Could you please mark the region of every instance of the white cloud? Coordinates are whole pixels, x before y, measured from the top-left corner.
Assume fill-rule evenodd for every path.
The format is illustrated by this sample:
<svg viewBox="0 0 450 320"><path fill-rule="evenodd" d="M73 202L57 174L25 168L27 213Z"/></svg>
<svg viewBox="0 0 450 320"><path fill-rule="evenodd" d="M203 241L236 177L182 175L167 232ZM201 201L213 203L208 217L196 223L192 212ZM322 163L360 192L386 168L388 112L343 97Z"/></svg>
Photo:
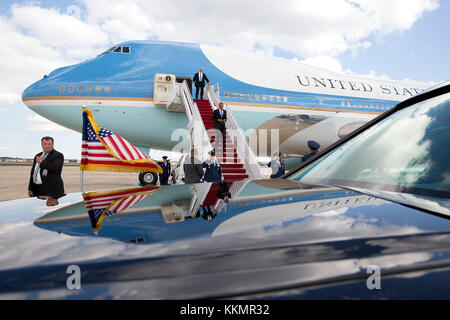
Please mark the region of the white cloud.
<svg viewBox="0 0 450 320"><path fill-rule="evenodd" d="M3 75L0 79L0 103L9 105L19 102L24 89L33 82L38 80L46 73L59 66L66 64L67 62L57 50L49 47L36 38L26 35L18 28L5 18L0 16L0 28L2 31L0 34L0 41L8 45L0 46L0 55L2 58L0 61L0 67Z"/></svg>
<svg viewBox="0 0 450 320"><path fill-rule="evenodd" d="M378 74L373 70L369 71L369 73L365 74L358 74L348 69L344 69L341 64L338 58L330 56L313 56L315 57L308 58L299 62L309 65L340 73L349 75L353 75L359 77L375 79L384 80L391 80L389 76L385 74ZM294 61L298 61L298 59L293 59Z"/></svg>
<svg viewBox="0 0 450 320"><path fill-rule="evenodd" d="M59 11L53 8L49 9L31 6L21 6L15 5L12 9L12 15L10 22L19 27L30 35L38 38L45 43L51 44L52 47L64 48L77 47L89 47L101 44L106 45L108 41L108 35L101 30L100 26L96 25L91 25L79 20L75 17Z"/></svg>
<svg viewBox="0 0 450 320"><path fill-rule="evenodd" d="M309 65L314 66L332 71L340 73L344 73L342 66L339 60L336 58L329 56L315 56L301 61L301 63L303 63Z"/></svg>
<svg viewBox="0 0 450 320"><path fill-rule="evenodd" d="M70 130L57 124L50 121L44 118L39 115L33 115L35 116L30 116L26 119L29 124L26 130L30 132L40 132L38 133L47 132L71 132Z"/></svg>

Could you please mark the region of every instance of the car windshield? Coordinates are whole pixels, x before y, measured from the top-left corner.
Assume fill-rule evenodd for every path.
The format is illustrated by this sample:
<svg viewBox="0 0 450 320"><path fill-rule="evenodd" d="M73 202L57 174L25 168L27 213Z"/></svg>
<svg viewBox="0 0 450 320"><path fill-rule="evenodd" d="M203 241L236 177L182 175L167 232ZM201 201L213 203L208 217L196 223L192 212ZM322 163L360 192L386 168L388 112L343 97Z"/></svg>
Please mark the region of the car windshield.
<svg viewBox="0 0 450 320"><path fill-rule="evenodd" d="M450 216L450 94L447 93L413 105L398 111L359 134L309 165L290 176L289 179L310 183L346 187L401 203Z"/></svg>

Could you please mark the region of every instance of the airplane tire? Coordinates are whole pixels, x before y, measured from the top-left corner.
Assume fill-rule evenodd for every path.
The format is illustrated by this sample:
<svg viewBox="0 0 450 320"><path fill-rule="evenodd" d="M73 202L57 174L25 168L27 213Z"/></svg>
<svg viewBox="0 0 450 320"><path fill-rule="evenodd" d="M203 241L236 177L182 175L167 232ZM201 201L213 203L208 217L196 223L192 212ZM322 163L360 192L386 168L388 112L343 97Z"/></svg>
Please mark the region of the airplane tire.
<svg viewBox="0 0 450 320"><path fill-rule="evenodd" d="M158 178L157 174L150 172L143 172L139 174L139 180L142 185L156 185Z"/></svg>

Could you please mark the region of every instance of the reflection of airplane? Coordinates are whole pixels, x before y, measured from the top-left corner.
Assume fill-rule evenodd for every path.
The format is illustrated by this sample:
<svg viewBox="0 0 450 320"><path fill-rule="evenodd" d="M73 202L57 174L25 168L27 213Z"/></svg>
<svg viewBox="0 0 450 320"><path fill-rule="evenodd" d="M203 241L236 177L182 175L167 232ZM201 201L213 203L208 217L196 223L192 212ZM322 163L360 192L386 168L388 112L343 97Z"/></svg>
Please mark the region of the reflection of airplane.
<svg viewBox="0 0 450 320"><path fill-rule="evenodd" d="M283 225L288 226L296 221L322 215L326 212L333 214L338 214L340 209L360 206L369 204L373 205L384 201L349 191L332 188L314 188L282 179L275 187L269 182L260 181L248 183L237 198L217 210L213 207L215 217L213 223L207 223L202 217L201 209L191 214L188 210L192 197L193 187L189 185L165 186L161 187L158 192L142 200L134 206L113 216L106 217L103 228L98 232L98 236L134 243L151 243L225 234L229 233L240 232L254 228L269 228ZM69 206L53 211L36 220L35 224L42 228L74 236L93 236L90 220L83 201ZM277 206L276 214L269 209L273 206Z"/></svg>
<svg viewBox="0 0 450 320"><path fill-rule="evenodd" d="M148 41L133 41L120 44L91 60L79 64L58 69L26 89L23 94L23 101L29 108L52 121L79 132L82 126L80 106L86 103L93 111L97 120L105 127L111 128L131 142L143 148L170 150L179 143L179 135L172 139L172 133L179 128L186 128L188 120L182 109L166 110L175 83L186 80L192 88L191 78L201 65L211 81L220 85L219 99L229 105L241 129L249 135L256 128L259 141L258 155L263 156L271 153L272 139L279 141L279 151L285 154L300 155L306 153L306 140L313 139L325 147L368 120L390 108L398 102L422 91L428 86L421 83L366 79L330 72L322 69L280 59L231 51L217 47L192 44ZM319 117L320 121L306 121L311 117ZM279 129L278 133L274 133L269 129Z"/></svg>

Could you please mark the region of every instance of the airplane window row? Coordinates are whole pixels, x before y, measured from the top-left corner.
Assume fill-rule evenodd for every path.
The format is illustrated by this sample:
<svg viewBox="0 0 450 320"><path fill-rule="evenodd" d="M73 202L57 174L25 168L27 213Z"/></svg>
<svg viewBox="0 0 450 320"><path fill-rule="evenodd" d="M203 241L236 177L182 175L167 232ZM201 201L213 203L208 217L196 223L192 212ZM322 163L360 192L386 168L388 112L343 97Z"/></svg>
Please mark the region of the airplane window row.
<svg viewBox="0 0 450 320"><path fill-rule="evenodd" d="M76 89L77 94L78 93L83 93L85 89L86 94L87 93L92 93L94 90L96 94L97 93L101 93L103 87L103 92L106 93L110 93L110 91L111 91L109 86L101 87L103 86L97 86L93 87L91 86L87 86L84 90L84 87L82 86L76 86L78 87L73 86L69 86L68 88L67 86L67 92L70 93L74 93ZM66 91L66 87L65 86L61 86L59 89L60 94L61 93L63 93Z"/></svg>
<svg viewBox="0 0 450 320"><path fill-rule="evenodd" d="M271 101L284 102L288 102L288 97L284 96L278 96L262 94L242 93L224 91L224 96L226 97L239 98L243 99L248 98L246 99L251 99L267 101L267 100ZM391 106L387 104L383 104L365 103L360 102L360 103L347 101L341 100L341 106L344 107L346 106L350 108L357 108L376 109L387 110L391 108ZM319 97L318 102L320 105L324 105L324 99Z"/></svg>
<svg viewBox="0 0 450 320"><path fill-rule="evenodd" d="M369 103L365 102L365 103L360 102L360 103L353 102L353 104L349 101L346 102L342 100L341 102L341 106L343 107L347 106L348 107L372 109L378 109L387 110L391 108L391 106L387 104L379 104Z"/></svg>
<svg viewBox="0 0 450 320"><path fill-rule="evenodd" d="M258 94L246 93L248 94L243 93L231 92L225 91L224 94L225 97L230 97L235 98L246 99L244 98L251 99L259 100L268 101L266 100L279 102L283 101L284 103L288 102L288 97L286 96L279 96L262 94Z"/></svg>

